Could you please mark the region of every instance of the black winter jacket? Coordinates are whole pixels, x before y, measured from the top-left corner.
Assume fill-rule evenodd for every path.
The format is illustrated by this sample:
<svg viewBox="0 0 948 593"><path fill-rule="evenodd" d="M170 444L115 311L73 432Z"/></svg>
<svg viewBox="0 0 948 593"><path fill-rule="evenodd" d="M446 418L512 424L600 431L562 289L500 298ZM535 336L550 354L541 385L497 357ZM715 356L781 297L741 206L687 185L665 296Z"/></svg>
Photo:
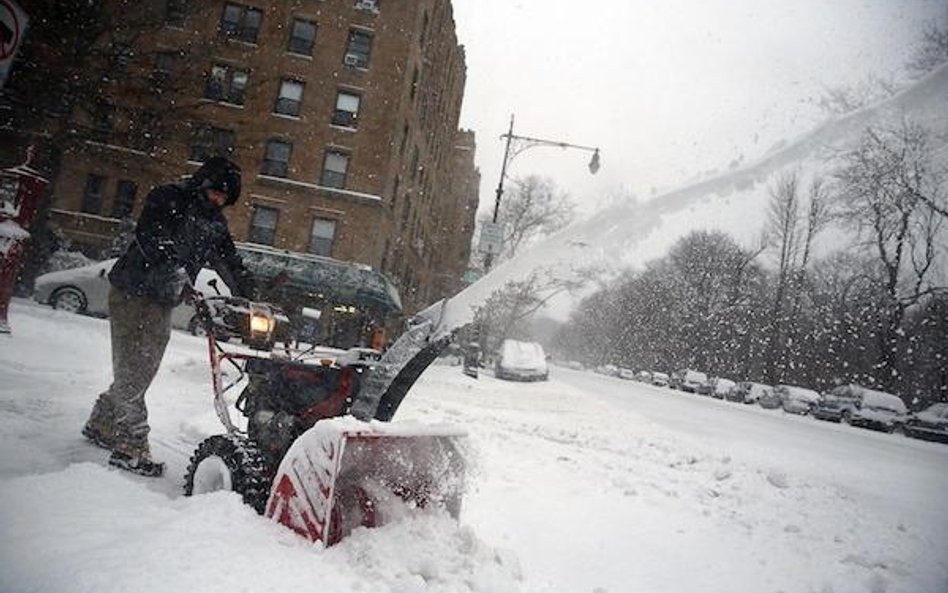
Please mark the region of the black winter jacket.
<svg viewBox="0 0 948 593"><path fill-rule="evenodd" d="M161 304L173 306L181 302L180 282L182 269L193 284L200 269L209 263L215 269L235 295L253 299L255 295L254 279L237 253L224 216L205 196L202 190L194 189L185 182L155 187L148 195L135 232L135 238L110 271L109 277L112 284L130 294L147 298Z"/></svg>

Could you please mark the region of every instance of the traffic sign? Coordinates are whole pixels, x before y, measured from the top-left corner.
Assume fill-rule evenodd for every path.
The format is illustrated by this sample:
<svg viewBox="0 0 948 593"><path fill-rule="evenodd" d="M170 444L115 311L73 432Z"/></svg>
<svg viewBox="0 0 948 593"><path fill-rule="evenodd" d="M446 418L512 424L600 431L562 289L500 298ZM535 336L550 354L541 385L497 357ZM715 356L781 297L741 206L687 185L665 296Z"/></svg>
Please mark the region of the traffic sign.
<svg viewBox="0 0 948 593"><path fill-rule="evenodd" d="M481 223L481 228L478 248L480 252L495 254L499 254L501 250L503 241L502 232L502 225L497 223L485 221Z"/></svg>
<svg viewBox="0 0 948 593"><path fill-rule="evenodd" d="M0 0L0 89L4 85L18 47L21 42L28 23L28 14L13 0Z"/></svg>

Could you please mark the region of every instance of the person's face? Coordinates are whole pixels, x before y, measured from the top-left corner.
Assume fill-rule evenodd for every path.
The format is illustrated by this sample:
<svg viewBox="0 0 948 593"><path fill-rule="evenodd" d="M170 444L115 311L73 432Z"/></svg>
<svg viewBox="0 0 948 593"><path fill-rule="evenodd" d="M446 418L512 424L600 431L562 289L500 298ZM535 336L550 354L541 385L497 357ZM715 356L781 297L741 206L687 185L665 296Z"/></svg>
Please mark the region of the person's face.
<svg viewBox="0 0 948 593"><path fill-rule="evenodd" d="M223 208L226 204L227 197L226 193L222 191L217 189L210 188L206 190L207 194L208 200L218 208Z"/></svg>

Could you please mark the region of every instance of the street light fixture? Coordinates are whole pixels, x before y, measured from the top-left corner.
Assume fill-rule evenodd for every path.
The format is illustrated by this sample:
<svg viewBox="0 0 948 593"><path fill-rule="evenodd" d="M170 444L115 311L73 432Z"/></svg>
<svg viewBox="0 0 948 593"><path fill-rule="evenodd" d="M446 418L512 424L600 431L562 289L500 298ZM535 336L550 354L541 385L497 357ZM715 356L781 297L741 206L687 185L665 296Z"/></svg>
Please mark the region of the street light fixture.
<svg viewBox="0 0 948 593"><path fill-rule="evenodd" d="M600 167L600 159L599 148L519 135L513 134L514 120L514 115L511 115L509 129L507 133L500 136L501 139L506 139L506 143L500 176L496 192L492 221L492 225L496 225L501 201L504 190L503 186L507 167L510 161L525 150L539 146L546 146L577 149L592 152L592 156L588 164L588 168L591 174L596 174ZM490 269L494 253L489 249L485 257L485 271Z"/></svg>

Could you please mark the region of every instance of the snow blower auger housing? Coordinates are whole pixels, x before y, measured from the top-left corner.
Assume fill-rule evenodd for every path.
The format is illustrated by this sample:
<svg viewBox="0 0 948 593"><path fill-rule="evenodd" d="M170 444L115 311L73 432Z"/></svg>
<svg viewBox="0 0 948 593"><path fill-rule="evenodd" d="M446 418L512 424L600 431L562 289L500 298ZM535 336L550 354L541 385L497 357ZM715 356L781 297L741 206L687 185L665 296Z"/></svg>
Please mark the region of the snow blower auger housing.
<svg viewBox="0 0 948 593"><path fill-rule="evenodd" d="M358 526L379 527L408 508L440 507L456 518L460 511L464 479L463 430L445 426L387 424L410 386L443 344L426 344L418 327L392 346L397 363L381 361L332 359L315 350L292 350L283 322L288 319L277 307L234 298L210 300L196 293L193 298L199 320L207 333L215 409L227 432L204 439L192 455L185 477L185 495L222 490L234 491L259 513L275 519L311 541L329 546L337 542ZM232 420L224 394L246 378L246 384L233 406L246 418L246 430L240 430ZM221 343L217 335L240 336L243 346ZM222 366L226 364L237 370L237 377L225 384Z"/></svg>

